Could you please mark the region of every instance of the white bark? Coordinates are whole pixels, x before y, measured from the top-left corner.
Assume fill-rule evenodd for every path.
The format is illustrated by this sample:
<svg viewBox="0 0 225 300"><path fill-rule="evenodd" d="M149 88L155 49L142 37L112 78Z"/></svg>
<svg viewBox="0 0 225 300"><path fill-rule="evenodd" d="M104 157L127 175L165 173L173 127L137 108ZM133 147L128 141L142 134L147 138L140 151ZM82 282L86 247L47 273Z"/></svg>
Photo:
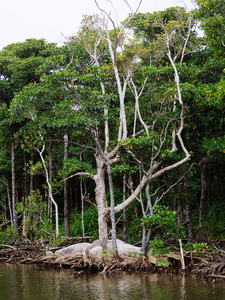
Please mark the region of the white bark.
<svg viewBox="0 0 225 300"><path fill-rule="evenodd" d="M80 185L81 201L81 215L82 231L83 237L85 236L85 232L84 221L84 202L83 187L83 181L81 177L80 181Z"/></svg>
<svg viewBox="0 0 225 300"><path fill-rule="evenodd" d="M84 40L83 40L85 48L88 53L92 59L95 65L98 67L100 66L98 58L98 47L101 41L102 37L101 33L99 31L92 49L88 44L87 46ZM109 135L108 116L108 110L107 103L105 103L104 113L105 119L105 124L104 122L105 130L105 152L109 151L108 150L109 142ZM105 95L106 91L105 90L105 86L103 82L100 82L101 90L102 90L102 94Z"/></svg>
<svg viewBox="0 0 225 300"><path fill-rule="evenodd" d="M180 238L179 240L179 243L181 256L181 260L182 270L185 270L185 264L183 252L182 242Z"/></svg>
<svg viewBox="0 0 225 300"><path fill-rule="evenodd" d="M137 88L132 78L130 79L130 83L129 85L133 94L135 98L135 117L134 124L133 135L135 135L136 131L136 114L138 117L140 122L143 126L147 135L149 136L148 126L147 125L144 121L141 115L139 107L139 100L143 92L147 81L147 77L146 77L140 91L138 94Z"/></svg>
<svg viewBox="0 0 225 300"><path fill-rule="evenodd" d="M68 183L66 180L64 183L64 228L65 236L69 236L70 234L70 215L69 200L68 187ZM68 158L69 142L68 138L68 134L66 133L64 136L64 165Z"/></svg>
<svg viewBox="0 0 225 300"><path fill-rule="evenodd" d="M59 234L59 228L58 211L58 206L53 197L52 188L51 184L49 180L49 176L48 171L43 155L43 153L45 149L45 141L44 143L43 138L40 133L41 140L43 144L42 149L43 150L39 150L37 147L36 149L39 154L40 157L42 162L43 167L45 172L46 182L48 186L48 195L55 208L55 218L56 232L56 236L60 235Z"/></svg>
<svg viewBox="0 0 225 300"><path fill-rule="evenodd" d="M149 134L147 125L141 116L139 106L139 99L143 91L147 79L146 78L139 94L135 85L131 79L132 69L132 61L122 76L119 72L119 68L116 59L118 47L122 45L119 43L119 39L124 28L124 27L118 31L110 15L101 9L99 9L107 15L106 27L100 30L105 33L104 37L107 41L113 68L114 75L116 81L120 107L120 124L118 130L118 145L110 152L105 151L104 153L106 160L109 160L111 165L120 159L116 156L121 147L121 143L119 142L126 140L128 135L125 107L125 95L129 81L133 87L133 91L135 98L136 105L135 106L137 116L147 134ZM124 202L117 205L113 210L115 214L124 210L136 199L148 181L148 189L151 180L160 176L164 173L174 169L181 165L190 159L190 155L185 146L181 135L184 125L184 106L181 95L179 76L174 62L169 51L168 55L170 62L174 69L175 77L177 86L178 98L181 109L180 118L180 126L178 130L177 135L181 148L185 154L185 158L169 166L167 166L157 171L157 170L161 163L159 156L167 136L167 130L174 119L171 119L161 133L160 140L160 144L157 151L155 151L154 129L155 123L158 119L162 111L162 105L157 117L152 126L153 130L153 137L151 159L149 170L145 173L140 181L140 183L128 198ZM96 185L95 192L98 211L99 236L105 245L107 240L107 220L109 216L110 208L107 207L107 204L105 192L105 175L107 164L104 158L100 143L95 139L96 151L96 158L97 173L92 177L95 181ZM100 42L99 34L94 45L94 52L89 53L95 61L95 65L99 65L97 58L97 48ZM107 22L111 20L114 30L114 39L112 42L107 26ZM105 150L109 143L109 131L108 124L105 122ZM148 202L148 207L152 212L151 198ZM101 85L102 93L105 94L105 88L102 82ZM105 115L109 113L107 110L104 111ZM134 125L134 136L136 130ZM91 176L91 174L86 173L86 175ZM99 8L97 1L95 1ZM185 47L187 42L186 40Z"/></svg>
<svg viewBox="0 0 225 300"><path fill-rule="evenodd" d="M52 187L50 181L49 173L44 159L43 155L45 148L45 143L42 134L39 132L40 139L42 143L42 147L41 151L40 149L36 147L36 151L38 152L41 159L42 163L45 173L46 181L48 188L48 196L53 204L55 208L55 218L56 232L56 236L60 235L59 234L59 227L58 210L58 206L54 199L52 191ZM35 120L34 116L31 111L30 114L30 116L31 120Z"/></svg>
<svg viewBox="0 0 225 300"><path fill-rule="evenodd" d="M2 180L3 184L5 185L7 190L8 204L10 216L11 226L13 226L13 218L12 207L10 193L9 184L5 176L6 175L3 175Z"/></svg>
<svg viewBox="0 0 225 300"><path fill-rule="evenodd" d="M95 185L96 183L95 192L95 198L97 203L98 213L98 219L99 235L99 239L102 240L103 245L106 249L108 237L107 226L107 221L108 217L107 212L108 214L108 207L106 199L105 176L106 168L106 167L100 156L96 154L95 156L96 162L97 171L95 175L94 174Z"/></svg>

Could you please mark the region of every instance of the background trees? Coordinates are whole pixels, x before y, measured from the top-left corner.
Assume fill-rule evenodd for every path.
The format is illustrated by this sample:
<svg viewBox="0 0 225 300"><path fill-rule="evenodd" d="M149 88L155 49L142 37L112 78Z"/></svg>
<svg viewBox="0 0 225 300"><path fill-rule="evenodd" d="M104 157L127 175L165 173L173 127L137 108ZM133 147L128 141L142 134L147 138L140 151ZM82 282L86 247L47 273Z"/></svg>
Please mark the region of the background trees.
<svg viewBox="0 0 225 300"><path fill-rule="evenodd" d="M151 14L131 14L118 28L109 17L89 16L84 17L80 31L68 40L62 48L44 41L29 40L22 44L9 45L0 53L1 141L1 201L2 225L10 221L16 229L18 218L19 232L31 238L53 234L55 229L57 235L84 234L95 234L98 219L99 237L105 245L110 231L115 242L116 234L122 237L122 232L127 233L124 237L133 242L142 242L142 249L146 250L154 226L140 220L143 216L146 220L163 212L157 204L164 204L171 210L177 211L178 223L186 226L186 234L191 238L198 235L205 239L210 234L216 235L210 224L208 216L217 206L222 207L222 195L224 185L219 172L224 169L224 73L223 20L220 16L223 5L210 6L214 1L198 1L199 11L186 12L183 8L173 8ZM205 34L204 38L197 37L196 26L199 19ZM40 206L32 211L32 202ZM89 229L90 220L93 221L93 231ZM106 27L110 20L114 29ZM36 211L41 207L39 216ZM51 221L56 216L56 223Z"/></svg>

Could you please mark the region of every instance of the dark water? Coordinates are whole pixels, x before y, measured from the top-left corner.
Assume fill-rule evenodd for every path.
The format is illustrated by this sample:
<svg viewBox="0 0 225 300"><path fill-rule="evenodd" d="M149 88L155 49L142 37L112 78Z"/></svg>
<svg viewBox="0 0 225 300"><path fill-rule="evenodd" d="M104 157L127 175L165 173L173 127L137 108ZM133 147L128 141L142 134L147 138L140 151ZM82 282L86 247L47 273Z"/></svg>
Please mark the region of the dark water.
<svg viewBox="0 0 225 300"><path fill-rule="evenodd" d="M218 282L207 284L201 281L196 281L189 278L184 278L180 277L176 279L169 280L167 276L161 276L146 274L139 275L139 274L128 275L124 274L107 277L99 274L75 278L71 272L67 270L58 271L50 269L39 268L35 266L19 265L3 265L0 265L0 300L46 300L50 299L55 300L69 300L73 299L78 300L99 299L106 300L110 299L115 300L120 299L139 300L143 299L166 300L224 300L225 298L225 282Z"/></svg>

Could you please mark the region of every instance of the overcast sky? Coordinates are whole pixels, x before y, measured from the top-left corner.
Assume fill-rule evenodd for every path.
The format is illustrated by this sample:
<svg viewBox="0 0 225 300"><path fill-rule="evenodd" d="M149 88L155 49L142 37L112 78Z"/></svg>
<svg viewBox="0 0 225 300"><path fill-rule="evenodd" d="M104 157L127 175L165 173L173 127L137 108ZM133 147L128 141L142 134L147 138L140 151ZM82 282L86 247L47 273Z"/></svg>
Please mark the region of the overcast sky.
<svg viewBox="0 0 225 300"><path fill-rule="evenodd" d="M9 44L18 42L22 42L30 38L44 38L49 42L54 42L59 44L63 42L63 36L70 36L76 33L79 28L82 17L82 15L100 13L93 0L40 0L36 1L28 0L2 0L0 7L1 14L0 39L0 49ZM139 12L149 12L158 11L173 6L183 6L183 0L143 0ZM111 0L117 12L118 18L121 22L128 14L130 12L123 0ZM110 0L98 0L100 6L109 11L113 8L109 5ZM140 0L127 0L133 10L135 10ZM190 10L193 6L190 0L185 0L186 5Z"/></svg>

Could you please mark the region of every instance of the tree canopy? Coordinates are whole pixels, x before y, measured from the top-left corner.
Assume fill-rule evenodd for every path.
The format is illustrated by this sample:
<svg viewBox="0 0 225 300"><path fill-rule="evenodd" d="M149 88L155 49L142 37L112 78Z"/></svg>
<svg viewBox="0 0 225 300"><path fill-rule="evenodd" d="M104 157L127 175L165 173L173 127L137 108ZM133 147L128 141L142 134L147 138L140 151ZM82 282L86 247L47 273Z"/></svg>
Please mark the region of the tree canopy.
<svg viewBox="0 0 225 300"><path fill-rule="evenodd" d="M183 226L182 236L219 238L223 235L219 222L216 230L211 224L212 216L216 217L223 204L224 183L221 177L223 170L225 148L224 127L224 72L225 66L224 47L224 3L218 0L207 1L197 0L198 9L189 12L180 7L173 7L160 12L148 13L131 13L118 27L105 11L103 15L84 16L79 31L67 40L61 48L44 40L29 39L24 42L9 45L0 52L0 108L1 174L0 189L1 231L12 225L20 235L31 239L55 235L91 235L99 238L106 246L109 232L116 250L116 235L133 242L142 242L142 250L146 250L158 224L160 216L175 218ZM199 35L199 25L204 35ZM169 224L175 223L166 219ZM174 229L171 235L175 236Z"/></svg>

